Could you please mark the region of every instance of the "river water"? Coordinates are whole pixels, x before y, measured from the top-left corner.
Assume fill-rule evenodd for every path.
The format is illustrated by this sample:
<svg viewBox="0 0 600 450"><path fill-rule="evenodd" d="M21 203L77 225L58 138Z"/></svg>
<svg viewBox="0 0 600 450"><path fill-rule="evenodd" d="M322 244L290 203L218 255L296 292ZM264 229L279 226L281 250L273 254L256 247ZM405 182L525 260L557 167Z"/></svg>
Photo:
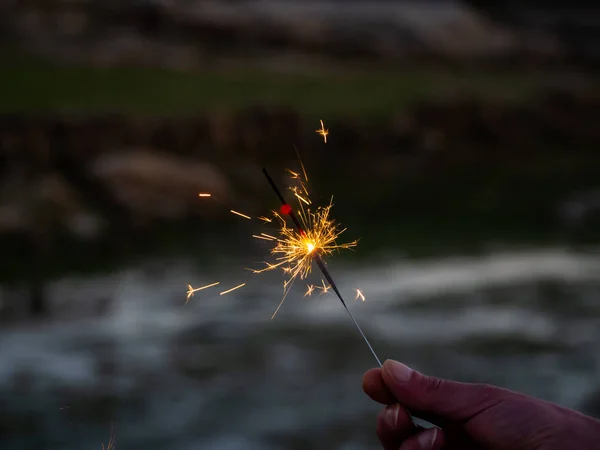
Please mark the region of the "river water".
<svg viewBox="0 0 600 450"><path fill-rule="evenodd" d="M361 392L361 375L376 363L337 299L331 295L302 298L303 290L293 291L274 320L269 319L282 294L278 274L247 277L235 264L204 269L185 260L159 260L137 265L105 276L60 279L49 287L49 297L57 318L51 322L5 326L0 331L0 434L4 436L2 449L97 449L108 440L112 423L118 449L173 450L210 449L353 449L378 448L374 428L378 407ZM381 359L396 358L426 373L463 380L495 383L591 413L600 413L600 255L596 252L581 253L564 248L493 253L477 256L411 260L388 258L353 263L349 260L330 262L330 268L350 307ZM220 280L221 286L198 293L185 305L186 284L201 285ZM221 297L218 292L248 280L246 287ZM0 292L4 300L23 293L4 287ZM111 300L101 314L90 312L105 299ZM368 297L365 302L353 300L356 287Z"/></svg>

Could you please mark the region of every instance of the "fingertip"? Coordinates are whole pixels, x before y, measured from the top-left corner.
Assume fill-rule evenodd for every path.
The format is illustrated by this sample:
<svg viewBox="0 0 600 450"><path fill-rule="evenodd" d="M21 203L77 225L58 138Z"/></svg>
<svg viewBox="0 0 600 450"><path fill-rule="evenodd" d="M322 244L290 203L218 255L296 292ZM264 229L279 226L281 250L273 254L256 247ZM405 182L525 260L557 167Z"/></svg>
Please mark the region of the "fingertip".
<svg viewBox="0 0 600 450"><path fill-rule="evenodd" d="M378 387L379 381L382 378L381 369L371 369L364 373L362 380L362 388L369 396L369 392L373 391L373 387L374 388Z"/></svg>
<svg viewBox="0 0 600 450"><path fill-rule="evenodd" d="M380 413L377 420L381 422L382 427L390 431L394 431L396 432L400 430L409 431L413 430L415 426L409 413L398 403L393 403L395 404L387 405ZM406 433L407 436L410 433Z"/></svg>
<svg viewBox="0 0 600 450"><path fill-rule="evenodd" d="M384 408L383 419L387 427L394 429L397 427L400 410L400 405L396 403L396 404L389 405Z"/></svg>
<svg viewBox="0 0 600 450"><path fill-rule="evenodd" d="M417 429L413 422L411 416L399 403L386 406L379 414L377 420L377 434L382 444L385 449L398 449L402 442L414 433Z"/></svg>
<svg viewBox="0 0 600 450"><path fill-rule="evenodd" d="M383 371L385 375L390 379L398 383L406 383L410 381L415 371L411 368L397 361L393 360L386 360L383 365Z"/></svg>
<svg viewBox="0 0 600 450"><path fill-rule="evenodd" d="M417 435L416 438L421 450L434 450L442 447L440 441L442 437L439 428L433 427L422 432Z"/></svg>
<svg viewBox="0 0 600 450"><path fill-rule="evenodd" d="M380 368L373 368L366 371L363 376L363 385L365 381L365 380L369 379L373 377L381 377L382 375L382 369Z"/></svg>
<svg viewBox="0 0 600 450"><path fill-rule="evenodd" d="M396 400L386 385L383 379L382 371L379 367L375 369L371 369L364 374L362 382L362 387L364 391L370 398L379 403L387 405L397 402Z"/></svg>
<svg viewBox="0 0 600 450"><path fill-rule="evenodd" d="M420 431L414 434L404 441L398 450L441 450L444 444L444 438L442 430L436 427L431 428Z"/></svg>

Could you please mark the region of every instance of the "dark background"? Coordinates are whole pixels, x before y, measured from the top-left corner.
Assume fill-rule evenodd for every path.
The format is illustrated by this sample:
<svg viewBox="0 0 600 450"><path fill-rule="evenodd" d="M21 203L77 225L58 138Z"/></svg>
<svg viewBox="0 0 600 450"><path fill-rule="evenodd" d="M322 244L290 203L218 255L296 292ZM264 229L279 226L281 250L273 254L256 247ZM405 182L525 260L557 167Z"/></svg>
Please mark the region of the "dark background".
<svg viewBox="0 0 600 450"><path fill-rule="evenodd" d="M313 202L325 204L334 193L333 217L347 227L345 240L360 239L356 252L341 252L329 261L333 274L381 357L392 357L439 376L495 383L599 415L599 283L600 167L599 12L584 2L315 1L27 1L2 1L0 8L0 411L0 432L7 448L96 448L107 441L113 423L118 448L179 449L206 448L373 448L376 408L360 391L360 375L375 363L334 296L303 299L303 284L293 291L275 320L268 320L281 297L279 274L251 277L242 269L268 257L268 248L250 238L261 226L229 214L232 208L258 217L279 206L260 170L265 164L281 185L287 182L286 168L298 169L295 146L309 171ZM220 297L218 288L199 292L186 304L186 285L199 286L216 281L225 289L247 281L245 289ZM330 132L326 144L316 132L321 118ZM357 287L366 293L367 302L351 303ZM198 192L212 192L210 200L197 198Z"/></svg>

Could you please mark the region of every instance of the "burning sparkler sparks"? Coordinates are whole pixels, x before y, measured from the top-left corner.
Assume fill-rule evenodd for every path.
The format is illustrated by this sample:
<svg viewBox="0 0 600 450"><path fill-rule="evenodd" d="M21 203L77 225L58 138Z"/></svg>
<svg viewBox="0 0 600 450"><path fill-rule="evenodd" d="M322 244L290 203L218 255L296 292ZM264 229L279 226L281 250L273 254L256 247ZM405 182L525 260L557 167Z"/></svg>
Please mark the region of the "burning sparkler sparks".
<svg viewBox="0 0 600 450"><path fill-rule="evenodd" d="M302 174L288 170L293 183L288 189L292 192L297 202L297 212L293 213L293 208L282 199L282 205L279 212L273 211L273 219L263 216L257 218L267 224L275 221L279 226L277 232L272 234L265 233L253 234L252 238L275 243L270 253L274 257L274 261L264 261L265 267L258 269L247 269L256 274L277 269L281 269L288 277L284 282L284 293L281 301L272 317L276 315L294 282L297 278L305 279L311 274L314 255L328 256L341 249L351 249L357 245L357 241L338 244L337 239L346 229L340 229L330 216L330 212L333 205L333 197L328 205L311 208L312 202L307 185L308 179L305 168L300 160L302 168ZM219 281L202 287L194 288L188 284L187 301L197 292L218 285ZM328 292L329 288L323 280L323 286L309 285L305 296L310 296L315 289L320 290L322 295ZM288 226L286 220L288 216L299 217L297 229ZM231 213L248 220L252 220L251 216L232 209ZM244 286L245 283L222 292L219 295L224 295Z"/></svg>
<svg viewBox="0 0 600 450"><path fill-rule="evenodd" d="M279 230L280 237L275 239L276 245L272 248L271 253L275 258L275 263L267 263L265 268L251 271L257 274L278 268L283 268L289 275L287 286L291 286L292 281L297 278L306 279L311 272L314 255L318 253L323 256L327 256L340 249L349 249L357 245L357 241L339 244L335 241L346 229L339 229L330 217L331 203L325 207L318 207L314 212L303 207L304 203L300 201L300 207L298 211L301 227L301 232L288 226L282 213L273 212L281 226ZM265 239L264 235L255 237Z"/></svg>
<svg viewBox="0 0 600 450"><path fill-rule="evenodd" d="M317 209L317 214L305 213L301 202L299 211L300 221L288 204L265 168L263 168L263 172L269 183L282 203L281 211L285 210L297 229L286 233L287 226L284 222L280 231L283 236L287 236L291 233L288 239L290 243L289 250L286 246L278 252L285 255L279 258L283 260L282 264L289 263L286 267L290 268L291 278L284 283L284 297L274 314L274 316L288 294L290 285L297 276L304 277L309 274L314 260L329 284L328 288L323 280L323 289L324 293L330 288L332 288L353 321L356 327L378 364L382 367L381 362L361 328L348 307L322 259L322 255L326 255L340 248L350 248L356 245L356 241L350 244L336 245L335 240L344 230L338 231L333 221L328 220L329 212L332 202L327 208ZM326 238L321 241L314 240L314 229L306 228L306 225L318 226L319 222L324 225L319 236L330 236L331 240ZM323 209L325 213L320 217L324 220L314 220ZM285 260L292 255L296 257L290 261ZM304 249L297 250L304 243ZM277 246L271 253L277 253ZM313 218L312 222L306 218ZM273 266L269 265L267 270Z"/></svg>
<svg viewBox="0 0 600 450"><path fill-rule="evenodd" d="M327 135L329 134L329 130L324 128L324 125L323 120L320 120L321 128L316 130L315 131L323 137L325 145L327 142Z"/></svg>
<svg viewBox="0 0 600 450"><path fill-rule="evenodd" d="M342 303L380 367L380 361L353 315L352 315L325 265L324 258L341 249L351 249L357 245L357 241L340 244L336 241L346 229L341 229L329 215L333 204L333 197L327 206L313 207L307 185L308 178L301 160L302 174L288 170L293 182L289 188L297 202L296 210L285 199L266 169L262 169L264 174L281 203L279 212L273 211L274 219L280 226L275 236L266 233L252 234L253 238L274 244L270 252L275 261L265 261L263 269L247 269L257 274L277 269L281 269L287 277L283 284L283 297L272 315L273 319L284 302L293 284L296 279L305 279L311 274L313 262L317 264L325 280L321 280L322 286L308 285L304 296L311 296L316 289L323 295L332 289ZM218 282L199 288L188 287L188 300L195 292L218 284ZM326 144L328 132L321 119L321 129L316 131L322 135ZM219 294L224 295L243 287L247 283L243 283ZM232 209L230 212L251 221L252 217ZM364 294L357 289L356 299L366 300ZM262 216L257 219L270 224L273 219ZM288 225L287 218L293 222L294 228Z"/></svg>

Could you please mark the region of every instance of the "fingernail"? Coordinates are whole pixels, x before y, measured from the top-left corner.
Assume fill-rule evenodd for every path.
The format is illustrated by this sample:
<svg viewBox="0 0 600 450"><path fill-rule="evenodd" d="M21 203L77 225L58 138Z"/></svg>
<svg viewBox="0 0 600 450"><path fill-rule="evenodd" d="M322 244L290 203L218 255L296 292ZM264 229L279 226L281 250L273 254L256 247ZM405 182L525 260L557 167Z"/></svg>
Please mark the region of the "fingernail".
<svg viewBox="0 0 600 450"><path fill-rule="evenodd" d="M418 446L423 450L428 450L432 448L435 443L437 436L438 432L438 428L434 427L422 432L417 438Z"/></svg>
<svg viewBox="0 0 600 450"><path fill-rule="evenodd" d="M383 367L389 375L397 381L402 382L407 382L411 377L414 371L410 368L396 361L392 360L385 360Z"/></svg>
<svg viewBox="0 0 600 450"><path fill-rule="evenodd" d="M394 405L390 405L386 406L384 416L385 421L390 428L394 428L396 427L398 422L399 408L399 404L392 404Z"/></svg>

